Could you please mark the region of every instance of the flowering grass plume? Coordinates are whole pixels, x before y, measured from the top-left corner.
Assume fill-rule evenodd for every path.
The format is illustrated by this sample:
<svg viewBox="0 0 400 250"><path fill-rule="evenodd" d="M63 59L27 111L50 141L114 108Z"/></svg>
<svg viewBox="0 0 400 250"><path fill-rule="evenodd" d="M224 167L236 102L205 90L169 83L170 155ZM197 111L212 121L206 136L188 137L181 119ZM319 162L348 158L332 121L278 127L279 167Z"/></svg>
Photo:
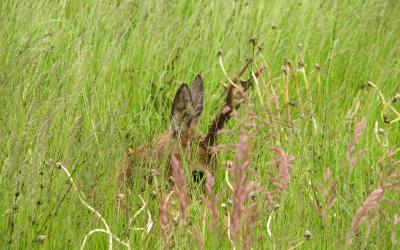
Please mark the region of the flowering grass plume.
<svg viewBox="0 0 400 250"><path fill-rule="evenodd" d="M381 160L381 163L384 170L385 168L387 172L385 175L385 189L393 191L400 190L400 160L395 158L396 154L400 153L400 148L392 148L387 150L389 151L387 152L386 153L384 159Z"/></svg>
<svg viewBox="0 0 400 250"><path fill-rule="evenodd" d="M169 204L171 196L172 195L174 191L172 191L168 194L163 196L161 202L159 210L159 211L160 231L163 237L165 242L167 242L168 234L167 235L168 229L167 231L168 227L170 221L168 209Z"/></svg>
<svg viewBox="0 0 400 250"><path fill-rule="evenodd" d="M317 188L313 187L314 191L314 197L311 197L311 202L314 208L320 217L325 227L328 223L328 214L329 216L328 210L333 207L336 200L336 178L332 174L330 168L326 168L323 175L322 182L315 183ZM321 197L321 201L318 201L317 194L316 196L316 191L319 191Z"/></svg>
<svg viewBox="0 0 400 250"><path fill-rule="evenodd" d="M215 183L215 177L208 171L206 171L206 180L205 187L208 198L205 198L205 203L210 211L213 218L213 222L216 222L218 218L218 213L216 205L217 197L213 192L212 190Z"/></svg>
<svg viewBox="0 0 400 250"><path fill-rule="evenodd" d="M283 149L278 147L277 148L273 148L273 150L276 154L276 158L272 162L278 167L279 171L280 180L279 187L282 191L286 189L288 186L290 179L289 169L295 159L295 157L287 155Z"/></svg>
<svg viewBox="0 0 400 250"><path fill-rule="evenodd" d="M252 241L251 235L255 228L255 223L258 213L257 204L254 202L250 202L253 195L261 191L262 189L260 185L255 181L249 180L249 174L254 172L249 168L249 146L248 142L250 138L248 132L243 129L240 134L240 138L239 143L235 145L236 160L235 161L232 168L232 173L234 181L232 194L233 206L233 211L230 217L231 224L229 230L229 232L235 248L237 246L242 237L242 249L249 249Z"/></svg>
<svg viewBox="0 0 400 250"><path fill-rule="evenodd" d="M384 196L385 191L383 185L381 185L381 186L372 191L371 193L363 203L361 207L359 208L358 209L353 217L351 227L349 234L348 241L347 240L348 245L352 245L354 237L359 231L362 224L363 223L375 212L379 209L379 203L382 199Z"/></svg>
<svg viewBox="0 0 400 250"><path fill-rule="evenodd" d="M359 143L361 137L363 133L364 129L366 125L366 119L362 119L359 123L357 123L354 133L353 139L350 142L346 157L349 163L349 168L350 172L353 170L357 162L363 154L364 154L365 150L362 150L358 153L356 153L356 148Z"/></svg>
<svg viewBox="0 0 400 250"><path fill-rule="evenodd" d="M181 215L184 221L187 221L187 208L189 204L189 199L188 195L186 191L186 186L183 168L182 168L180 163L178 159L173 155L172 154L171 161L171 166L174 180L175 184L174 190L177 197L181 212Z"/></svg>

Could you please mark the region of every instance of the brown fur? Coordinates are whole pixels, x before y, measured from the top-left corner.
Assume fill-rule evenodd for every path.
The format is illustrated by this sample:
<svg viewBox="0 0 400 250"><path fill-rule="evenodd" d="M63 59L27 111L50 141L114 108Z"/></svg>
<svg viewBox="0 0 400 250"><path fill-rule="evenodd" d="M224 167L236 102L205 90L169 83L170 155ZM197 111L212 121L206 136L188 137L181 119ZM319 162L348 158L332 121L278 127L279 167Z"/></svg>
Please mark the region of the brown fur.
<svg viewBox="0 0 400 250"><path fill-rule="evenodd" d="M181 152L187 153L194 147L193 142L200 142L204 137L196 132L191 132L182 136L178 139L173 139L170 129L162 134L154 141L149 144L143 145L135 149L130 149L125 157L123 165L119 172L118 179L119 184L123 184L126 188L130 189L132 186L132 173L133 168L152 156L152 160L157 162L166 157L169 159L172 154L179 160L181 159ZM202 171L204 172L207 168L207 150L200 145L199 150L199 157L197 165L192 170ZM167 178L172 175L170 168L167 172ZM169 161L167 165L169 167Z"/></svg>

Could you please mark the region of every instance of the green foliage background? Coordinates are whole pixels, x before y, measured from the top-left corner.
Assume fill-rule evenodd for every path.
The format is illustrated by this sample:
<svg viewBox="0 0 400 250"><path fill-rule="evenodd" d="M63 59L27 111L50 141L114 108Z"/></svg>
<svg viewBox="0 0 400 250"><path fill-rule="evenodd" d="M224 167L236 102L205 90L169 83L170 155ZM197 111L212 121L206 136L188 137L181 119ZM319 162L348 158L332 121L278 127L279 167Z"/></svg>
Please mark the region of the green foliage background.
<svg viewBox="0 0 400 250"><path fill-rule="evenodd" d="M371 191L380 184L385 168L380 162L385 152L375 138L374 125L377 120L385 132L391 147L400 145L400 123L383 124L380 97L374 89L361 90L360 85L370 80L377 84L388 100L400 91L400 2L395 0L369 1L348 0L336 1L104 1L44 1L21 1L1 0L0 8L0 245L9 249L40 248L35 238L43 234L47 236L43 247L50 249L75 249L79 247L85 234L102 224L79 201L65 175L56 169L51 162L63 161L79 187L88 197L95 191L93 206L103 214L115 234L126 240L123 216L116 214L116 173L128 146L134 147L146 142L168 127L170 107L175 92L181 82L189 82L200 72L205 78L205 108L199 126L203 132L222 103L223 90L218 82L225 79L215 55L221 48L225 67L229 73L235 73L252 50L248 39L256 37L271 68L271 73L279 95L283 97L282 64L286 57L295 65L303 58L314 100L320 100L314 105L315 117L320 129L315 134L305 119L295 115L294 122L298 128L296 133L282 132L282 146L287 153L297 158L291 170L292 180L282 199L280 209L272 223L273 241L266 235L265 226L268 214L260 208L257 233L260 237L253 249L274 247L286 249L300 242L305 229L312 232L312 238L298 247L306 249L333 249L342 247L354 213ZM399 213L398 192L388 192L384 203L369 234L363 233L355 242L355 248L362 247L381 249L397 248L392 238L399 240L399 226L393 223L394 214ZM329 225L324 227L310 200L310 182L322 181L323 172L328 166L338 179L338 194ZM347 181L342 170L347 167L346 151L353 134L353 123L363 118L367 118L367 126L359 147L368 149ZM149 205L155 221L154 230L143 239L140 232L130 232L130 243L141 248L161 247L158 225L158 202L153 200ZM261 138L254 140L254 165L268 172L271 154ZM204 236L205 248L226 249L231 247L226 234L221 233L220 238L207 231ZM107 246L107 236L99 234L89 238L88 247L102 249ZM254 90L250 90L248 100L254 104L253 111L263 117L264 111ZM223 178L223 168L217 168L217 192L227 191ZM191 235L186 242L176 237L175 248L192 248L195 239ZM347 119L348 112L354 105L360 99L360 108L351 121ZM202 220L202 211L196 205L191 212L195 223ZM236 120L229 124L229 130L239 131L242 124ZM230 143L237 141L236 132L224 137L223 142ZM134 223L142 226L145 222L144 216ZM220 160L229 159L231 155L223 153ZM291 99L297 98L292 84ZM320 73L313 67L320 64ZM134 204L140 205L140 200L133 200ZM144 200L151 200L148 193ZM319 75L322 85L317 84Z"/></svg>

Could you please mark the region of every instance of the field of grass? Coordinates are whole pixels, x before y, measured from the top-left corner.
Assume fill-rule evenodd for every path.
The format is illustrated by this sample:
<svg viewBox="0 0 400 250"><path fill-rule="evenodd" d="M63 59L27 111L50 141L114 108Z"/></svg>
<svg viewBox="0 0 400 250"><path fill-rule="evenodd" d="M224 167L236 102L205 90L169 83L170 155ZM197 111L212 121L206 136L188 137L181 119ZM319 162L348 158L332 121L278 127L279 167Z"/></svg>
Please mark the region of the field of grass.
<svg viewBox="0 0 400 250"><path fill-rule="evenodd" d="M173 248L244 249L249 241L251 249L400 249L400 185L399 152L394 150L400 146L400 91L400 2L396 0L278 1L99 1L95 0L81 1L21 1L1 0L0 8L0 249L79 249L86 235L95 228L106 229L100 218L84 206L64 171L56 167L57 162L68 170L84 199L103 216L113 234L135 249ZM217 53L221 49L223 65L230 76L235 75L245 60L254 53L250 38L256 38L262 56L255 50L253 71L262 66L264 57L269 67L247 92L246 100L222 133L219 144L231 145L248 136L249 166L246 181L255 180L263 189L257 195L244 201L238 237L232 236L231 216L237 204L225 178L225 162L232 160L237 166L237 153L229 147L218 153L214 174L216 181L213 191L216 195L217 219L212 218L212 212L205 204L202 187L191 182L188 164L183 161L190 204L186 209L188 218L172 218L180 206L172 201L169 208L168 226L160 229L159 213L161 200L170 190L139 183L132 191L130 217L141 210L128 225L123 213L117 213L117 172L129 147L136 147L147 142L169 127L169 115L175 92L182 82L190 83L199 72L205 79L205 105L198 129L205 132L213 117L220 109L225 93L220 81L228 82L218 62ZM86 249L106 249L110 245L107 233L97 232L87 238ZM276 160L278 148L295 158L289 168L290 181L287 187L279 185L289 177L284 174L285 164ZM234 188L238 188L232 173L227 173ZM114 240L113 249L127 248ZM138 194L148 205L140 210L143 205ZM241 142L239 151L248 148ZM243 78L252 76L248 69ZM168 168L160 162L158 168ZM298 64L303 59L304 67Z"/></svg>

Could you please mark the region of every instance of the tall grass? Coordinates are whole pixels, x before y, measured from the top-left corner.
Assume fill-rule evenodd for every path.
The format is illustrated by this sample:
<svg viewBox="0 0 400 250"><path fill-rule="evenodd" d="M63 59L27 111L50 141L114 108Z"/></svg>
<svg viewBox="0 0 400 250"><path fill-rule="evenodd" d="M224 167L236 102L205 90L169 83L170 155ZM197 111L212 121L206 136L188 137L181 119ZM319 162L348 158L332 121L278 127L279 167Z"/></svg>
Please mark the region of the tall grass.
<svg viewBox="0 0 400 250"><path fill-rule="evenodd" d="M258 205L251 243L253 248L298 248L330 249L343 247L389 249L399 248L399 202L397 161L400 153L391 154L391 148L400 147L400 122L384 123L383 115L390 121L397 118L395 112L382 103L379 93L368 81L375 83L388 102L400 91L400 2L394 0L380 1L129 1L43 1L19 1L1 0L0 8L0 245L7 249L38 248L42 245L49 249L79 248L87 232L102 226L102 222L82 205L67 176L54 167L56 162L63 162L86 199L106 220L113 234L139 248L156 248L166 246L158 225L161 197L153 197L150 188L142 192L139 185L133 192L133 213L144 206L138 195L148 204L128 227L124 215L117 214L116 172L128 147L135 147L147 141L169 126L169 113L174 93L181 82L189 82L199 72L205 77L205 109L199 122L200 130L204 131L222 102L224 91L218 81L226 79L217 61L217 51L222 49L225 69L234 74L253 50L248 40L255 37L269 66L271 77L265 72L259 86L248 91L246 103L224 133L220 144L228 145L239 141L239 132L248 122L257 124L257 130L250 128L249 151L249 168L257 169L257 180L265 190L274 190L278 175L272 149L279 147L295 159L289 169L291 177L286 189L274 194L277 211ZM234 151L220 151L216 166L214 192L216 196L220 223L212 229L206 230L212 215L203 202L203 192L192 192L187 224L177 224L167 247L186 248L202 244L205 249L224 249L232 247L224 220L231 209L223 162L234 159ZM103 249L108 246L108 235L94 234L87 240L86 247ZM348 151L353 145L355 154L365 151L349 170ZM354 127L365 117L365 128L355 144ZM273 107L270 88L264 88L271 82L276 92L279 110ZM148 234L145 230L132 230L148 225L148 212L155 223ZM268 235L266 227L269 218L272 237ZM288 87L288 105L285 101L285 82ZM393 107L400 111L399 102L392 102ZM336 198L331 207L329 200L333 194ZM175 209L172 200L168 207ZM114 242L113 247L124 247ZM290 121L287 115L290 106Z"/></svg>

